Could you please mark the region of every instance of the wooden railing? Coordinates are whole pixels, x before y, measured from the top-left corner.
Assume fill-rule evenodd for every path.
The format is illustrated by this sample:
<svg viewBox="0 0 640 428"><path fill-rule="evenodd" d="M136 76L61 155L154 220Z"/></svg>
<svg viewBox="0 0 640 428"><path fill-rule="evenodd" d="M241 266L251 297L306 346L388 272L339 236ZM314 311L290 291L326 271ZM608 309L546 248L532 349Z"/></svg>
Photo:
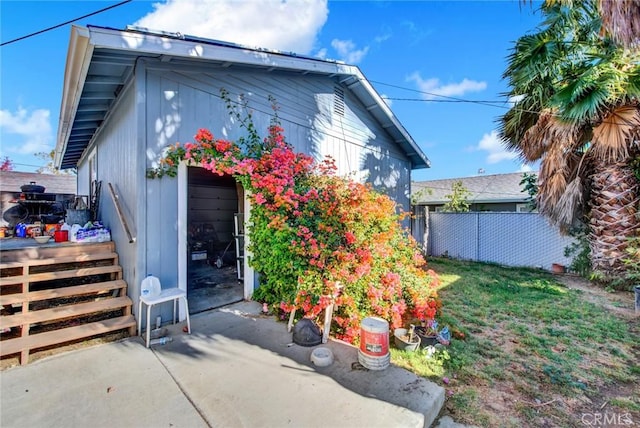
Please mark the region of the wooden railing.
<svg viewBox="0 0 640 428"><path fill-rule="evenodd" d="M111 183L108 183L109 190L116 209L117 215L130 243L134 243L137 238L133 237L127 222L122 210L120 203L119 195L115 191Z"/></svg>
<svg viewBox="0 0 640 428"><path fill-rule="evenodd" d="M122 272L113 241L101 243L68 243L0 251L0 303L3 309L0 318L0 356L20 354L20 364L26 364L31 351L43 348L52 347L85 338L125 329L131 334L135 334L136 321L131 313L131 299L126 295L127 285L122 278Z"/></svg>

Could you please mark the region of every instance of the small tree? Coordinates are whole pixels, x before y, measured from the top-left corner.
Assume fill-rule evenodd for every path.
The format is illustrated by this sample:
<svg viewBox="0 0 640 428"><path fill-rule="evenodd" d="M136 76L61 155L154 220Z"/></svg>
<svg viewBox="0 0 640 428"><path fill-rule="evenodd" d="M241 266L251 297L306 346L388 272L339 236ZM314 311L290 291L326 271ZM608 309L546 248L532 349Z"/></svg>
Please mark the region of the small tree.
<svg viewBox="0 0 640 428"><path fill-rule="evenodd" d="M5 156L0 162L0 171L12 171L14 168L13 163L9 158Z"/></svg>
<svg viewBox="0 0 640 428"><path fill-rule="evenodd" d="M519 184L523 187L522 192L528 194L529 196L527 200L527 207L529 211L533 211L537 209L537 196L538 192L537 175L534 173L523 173L522 178Z"/></svg>
<svg viewBox="0 0 640 428"><path fill-rule="evenodd" d="M414 205L418 205L420 202L422 197L433 194L433 192L432 188L424 187L412 193L411 198L411 204Z"/></svg>
<svg viewBox="0 0 640 428"><path fill-rule="evenodd" d="M38 152L33 155L42 160L47 162L45 165L37 169L36 172L41 174L46 173L46 174L63 175L71 175L76 173L76 169L66 169L62 170L55 168L54 163L55 152L53 149L49 152Z"/></svg>
<svg viewBox="0 0 640 428"><path fill-rule="evenodd" d="M443 212L468 212L470 207L470 202L468 201L468 197L471 196L471 192L463 185L462 181L457 181L452 184L452 193L445 195L445 197L448 201L443 207Z"/></svg>

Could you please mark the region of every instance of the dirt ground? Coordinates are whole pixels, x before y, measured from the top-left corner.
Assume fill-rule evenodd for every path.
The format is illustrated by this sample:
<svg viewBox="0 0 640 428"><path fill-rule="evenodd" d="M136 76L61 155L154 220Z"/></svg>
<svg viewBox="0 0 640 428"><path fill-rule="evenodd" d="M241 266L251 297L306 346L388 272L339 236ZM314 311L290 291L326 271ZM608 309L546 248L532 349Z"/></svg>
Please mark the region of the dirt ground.
<svg viewBox="0 0 640 428"><path fill-rule="evenodd" d="M570 289L576 289L582 291L585 300L602 306L608 310L622 317L629 319L640 319L640 313L636 313L634 307L634 297L633 293L625 292L609 292L602 288L591 285L588 281L581 277L573 275L558 275L556 279Z"/></svg>

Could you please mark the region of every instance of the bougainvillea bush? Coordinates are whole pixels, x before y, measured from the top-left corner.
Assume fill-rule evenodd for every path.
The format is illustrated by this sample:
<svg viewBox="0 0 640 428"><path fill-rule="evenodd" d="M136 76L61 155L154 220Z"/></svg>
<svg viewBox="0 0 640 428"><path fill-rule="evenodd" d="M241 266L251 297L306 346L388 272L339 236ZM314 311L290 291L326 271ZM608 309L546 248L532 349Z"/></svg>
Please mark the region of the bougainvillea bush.
<svg viewBox="0 0 640 428"><path fill-rule="evenodd" d="M250 264L260 275L260 287L254 292L254 299L268 303L272 308L288 313L295 309L299 315L315 319L328 305L337 304L331 329L337 337L350 342L357 340L362 319L369 316L378 316L388 320L392 327L400 327L409 320L433 320L440 304L436 294L437 277L434 272L425 268L425 262L415 242L400 226L403 215L396 212L397 207L390 198L375 191L369 186L335 175L336 168L332 159L317 163L309 156L295 152L287 143L276 117L272 122L267 137L258 142L254 128L248 127L252 136L241 145L215 138L207 129L200 129L192 143L170 145L159 167L150 171L149 177L174 176L181 161L200 165L215 174L233 176L244 186L252 206L248 228L250 236Z"/></svg>

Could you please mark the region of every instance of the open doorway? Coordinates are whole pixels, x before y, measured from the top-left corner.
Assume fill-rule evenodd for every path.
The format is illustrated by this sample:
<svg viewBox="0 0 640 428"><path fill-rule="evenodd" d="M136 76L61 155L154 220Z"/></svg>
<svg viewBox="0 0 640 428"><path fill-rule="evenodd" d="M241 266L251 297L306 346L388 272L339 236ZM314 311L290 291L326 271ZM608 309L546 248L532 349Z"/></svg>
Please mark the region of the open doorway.
<svg viewBox="0 0 640 428"><path fill-rule="evenodd" d="M187 291L190 313L197 313L243 300L244 294L242 256L241 252L244 246L242 225L243 189L232 176L219 176L201 167L187 167L188 186L187 191Z"/></svg>

